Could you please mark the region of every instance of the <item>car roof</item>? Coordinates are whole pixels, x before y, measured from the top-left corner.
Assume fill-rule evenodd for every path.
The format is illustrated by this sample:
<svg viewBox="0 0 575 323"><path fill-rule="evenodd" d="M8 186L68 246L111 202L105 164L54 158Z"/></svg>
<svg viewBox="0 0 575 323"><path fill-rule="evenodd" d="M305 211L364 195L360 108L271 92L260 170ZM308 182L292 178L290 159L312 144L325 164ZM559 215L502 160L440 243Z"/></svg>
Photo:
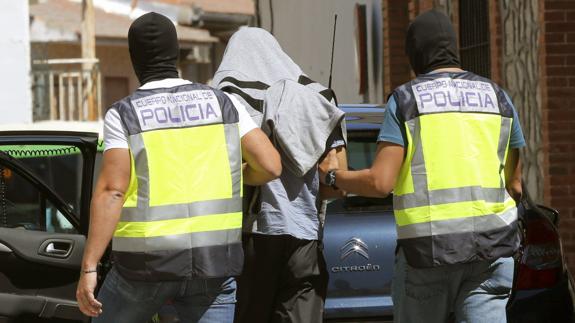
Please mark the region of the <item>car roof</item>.
<svg viewBox="0 0 575 323"><path fill-rule="evenodd" d="M8 124L0 125L0 132L11 131L9 132L19 131L32 131L36 132L40 131L66 132L89 133L97 133L100 140L103 138L103 120L98 121L39 121L32 123L26 123Z"/></svg>
<svg viewBox="0 0 575 323"><path fill-rule="evenodd" d="M379 130L383 121L383 117L385 109L384 105L372 104L339 104L338 106L345 114L346 124L348 131L368 130L372 130L376 131Z"/></svg>
<svg viewBox="0 0 575 323"><path fill-rule="evenodd" d="M98 133L99 139L103 140L103 120L97 121L39 121L32 123L6 124L0 126L0 132L7 131L60 131L86 133ZM357 130L379 130L383 121L383 114L385 110L384 105L372 104L339 104L338 107L346 113L346 119L347 129L352 131Z"/></svg>

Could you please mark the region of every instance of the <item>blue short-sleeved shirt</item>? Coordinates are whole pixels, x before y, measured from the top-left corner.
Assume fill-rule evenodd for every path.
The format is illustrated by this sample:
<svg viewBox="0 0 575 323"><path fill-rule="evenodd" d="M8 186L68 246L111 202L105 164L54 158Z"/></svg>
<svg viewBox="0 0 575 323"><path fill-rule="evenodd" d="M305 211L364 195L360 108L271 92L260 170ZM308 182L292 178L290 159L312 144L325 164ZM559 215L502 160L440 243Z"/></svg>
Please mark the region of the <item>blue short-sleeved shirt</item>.
<svg viewBox="0 0 575 323"><path fill-rule="evenodd" d="M397 116L397 104L393 96L391 96L386 105L386 109L384 113L384 120L378 136L378 142L384 141L394 143L405 147L407 144L407 138L404 125L401 124ZM513 109L513 118L509 148L520 148L526 145L520 124L517 112L512 102L507 94L505 93L506 97Z"/></svg>

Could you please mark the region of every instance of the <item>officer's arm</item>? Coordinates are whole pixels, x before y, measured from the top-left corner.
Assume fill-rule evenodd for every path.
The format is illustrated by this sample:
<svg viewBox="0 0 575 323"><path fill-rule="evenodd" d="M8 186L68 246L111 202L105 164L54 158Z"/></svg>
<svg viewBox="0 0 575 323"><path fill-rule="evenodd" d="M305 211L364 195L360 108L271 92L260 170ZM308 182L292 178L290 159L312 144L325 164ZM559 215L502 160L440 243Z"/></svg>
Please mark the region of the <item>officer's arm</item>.
<svg viewBox="0 0 575 323"><path fill-rule="evenodd" d="M522 192L522 186L521 179L522 167L521 162L519 156L519 149L510 149L507 158L505 166L506 188L508 192L511 196L517 203L521 200Z"/></svg>
<svg viewBox="0 0 575 323"><path fill-rule="evenodd" d="M404 156L404 148L400 145L387 142L379 142L375 158L371 168L357 171L340 170L336 171L336 186L347 192L363 196L374 197L384 197L390 194L394 187L401 168ZM324 179L326 169L321 169L320 179Z"/></svg>
<svg viewBox="0 0 575 323"><path fill-rule="evenodd" d="M320 163L322 167L330 169L332 168L337 169L341 169L345 170L348 169L347 154L345 146L340 146L331 150L330 153L335 152L335 160L337 164L335 166L325 165L325 164L330 162L331 155L326 155ZM341 198L346 196L346 192L338 187L338 189L335 189L322 183L319 189L320 199Z"/></svg>
<svg viewBox="0 0 575 323"><path fill-rule="evenodd" d="M109 149L103 154L102 167L94 192L91 203L90 222L89 232L83 259L83 269L90 269L95 268L108 245L111 239L119 219L124 200L124 195L129 185L130 173L130 157L128 149Z"/></svg>
<svg viewBox="0 0 575 323"><path fill-rule="evenodd" d="M282 171L282 167L279 154L270 141L261 129L255 128L243 136L241 140L242 150L242 158L246 163L243 170L243 179L245 184L255 186L263 184L279 177Z"/></svg>
<svg viewBox="0 0 575 323"><path fill-rule="evenodd" d="M104 153L101 172L96 185L91 203L90 218L90 226L82 263L82 270L76 294L79 307L84 314L95 317L101 313L101 303L94 298L94 291L97 283L95 270L112 237L119 219L130 177L130 157L128 149L110 149Z"/></svg>

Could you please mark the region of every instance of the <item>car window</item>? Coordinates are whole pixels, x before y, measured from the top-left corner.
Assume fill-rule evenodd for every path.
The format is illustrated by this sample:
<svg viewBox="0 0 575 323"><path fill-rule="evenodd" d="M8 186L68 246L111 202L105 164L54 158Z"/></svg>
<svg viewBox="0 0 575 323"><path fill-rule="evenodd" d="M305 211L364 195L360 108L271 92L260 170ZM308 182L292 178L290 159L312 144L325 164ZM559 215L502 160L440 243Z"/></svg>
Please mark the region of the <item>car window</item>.
<svg viewBox="0 0 575 323"><path fill-rule="evenodd" d="M358 170L371 167L372 162L375 156L377 132L371 131L348 131L348 143L347 147L348 157L348 162L350 169Z"/></svg>
<svg viewBox="0 0 575 323"><path fill-rule="evenodd" d="M51 189L71 208L78 214L81 202L83 159L82 154L78 148L74 146L54 145L1 145L0 150L5 153L16 159L23 164L36 176L40 179Z"/></svg>
<svg viewBox="0 0 575 323"><path fill-rule="evenodd" d="M27 179L6 166L0 165L0 227L41 231L53 233L78 233L72 224L46 195Z"/></svg>
<svg viewBox="0 0 575 323"><path fill-rule="evenodd" d="M377 147L376 139L379 131L369 130L348 130L348 134L347 153L349 169L358 170L371 167ZM328 201L327 208L327 213L338 212L350 212L391 210L391 200L388 198L368 198L360 196L350 195L344 199L339 199Z"/></svg>

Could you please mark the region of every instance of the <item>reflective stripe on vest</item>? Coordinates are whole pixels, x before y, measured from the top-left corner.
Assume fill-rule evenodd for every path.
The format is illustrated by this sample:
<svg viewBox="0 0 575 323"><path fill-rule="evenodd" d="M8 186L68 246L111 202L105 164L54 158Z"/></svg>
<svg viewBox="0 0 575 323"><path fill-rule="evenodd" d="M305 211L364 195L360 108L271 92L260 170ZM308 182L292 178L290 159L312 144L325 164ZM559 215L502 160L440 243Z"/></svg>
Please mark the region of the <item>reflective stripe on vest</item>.
<svg viewBox="0 0 575 323"><path fill-rule="evenodd" d="M510 253L506 248L498 249L500 244L511 249L515 248L516 237L508 231L514 231L517 218L515 203L506 191L504 169L513 118L501 112L493 85L483 80L459 78L455 82L441 75L416 79L396 91L396 98L404 120L408 145L404 162L394 192L394 207L399 243L402 247L410 264L417 267L426 267L488 259L500 253ZM460 240L460 246L454 245Z"/></svg>
<svg viewBox="0 0 575 323"><path fill-rule="evenodd" d="M231 103L226 97L205 86L188 85L176 92L165 92L159 89L145 96L130 98L130 103L119 107L120 114L129 132L129 147L132 158L130 183L119 222L114 233L112 248L124 268L137 268L126 275L133 277L155 271L157 278L166 273L166 279L191 276L198 273L180 272L180 268L195 268L184 263L197 261L183 254L183 250L202 248L202 261L206 261L206 254L212 248L222 254L221 248L230 245L239 245L241 241L242 206L241 150L237 112ZM145 268L132 261L144 264L145 260L130 260L147 254L152 255L155 259L166 258L161 268ZM198 276L220 276L220 274L208 269ZM218 268L226 272L237 269L225 269L227 262ZM211 268L213 265L193 264L201 268ZM132 256L122 256L131 252ZM220 253L215 258L223 257Z"/></svg>

